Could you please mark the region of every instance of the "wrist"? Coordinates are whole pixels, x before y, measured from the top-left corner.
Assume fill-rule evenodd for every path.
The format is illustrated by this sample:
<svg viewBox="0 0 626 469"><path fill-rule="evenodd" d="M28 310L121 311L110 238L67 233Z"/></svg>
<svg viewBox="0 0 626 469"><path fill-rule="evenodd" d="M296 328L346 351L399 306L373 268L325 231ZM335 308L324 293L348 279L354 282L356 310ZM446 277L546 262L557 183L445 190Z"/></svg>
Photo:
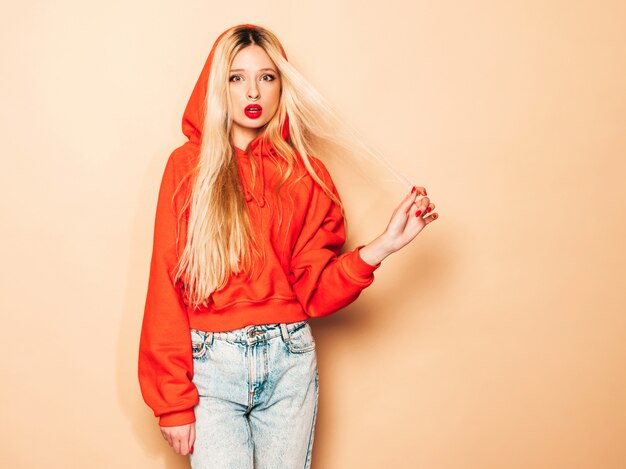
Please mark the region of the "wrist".
<svg viewBox="0 0 626 469"><path fill-rule="evenodd" d="M366 245L362 247L359 251L360 256L363 261L373 266L379 264L389 255L393 252L385 238L381 235Z"/></svg>

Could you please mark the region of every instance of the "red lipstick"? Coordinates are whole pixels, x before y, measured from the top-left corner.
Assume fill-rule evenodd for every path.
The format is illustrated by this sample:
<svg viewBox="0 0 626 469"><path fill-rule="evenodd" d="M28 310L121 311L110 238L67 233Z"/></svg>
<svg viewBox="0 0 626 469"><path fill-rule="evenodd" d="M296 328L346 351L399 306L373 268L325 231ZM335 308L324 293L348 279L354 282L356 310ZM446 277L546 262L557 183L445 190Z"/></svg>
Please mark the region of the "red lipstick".
<svg viewBox="0 0 626 469"><path fill-rule="evenodd" d="M252 118L250 119L255 119L261 116L262 112L262 108L260 105L256 104L251 104L247 106L246 107L244 111L247 117Z"/></svg>

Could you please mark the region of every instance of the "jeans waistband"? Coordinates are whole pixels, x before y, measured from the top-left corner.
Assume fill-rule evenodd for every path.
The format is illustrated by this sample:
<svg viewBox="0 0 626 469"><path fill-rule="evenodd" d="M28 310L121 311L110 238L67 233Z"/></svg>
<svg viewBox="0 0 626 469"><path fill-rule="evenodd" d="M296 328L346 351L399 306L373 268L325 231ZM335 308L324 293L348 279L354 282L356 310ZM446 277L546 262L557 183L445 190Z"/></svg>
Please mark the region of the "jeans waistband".
<svg viewBox="0 0 626 469"><path fill-rule="evenodd" d="M285 342L290 341L289 332L293 332L307 325L307 320L290 323L281 323L257 325L251 325L230 331L218 332L203 331L196 329L191 329L192 334L196 334L208 345L212 344L214 340L223 340L231 342L252 344L258 342L280 336L282 335Z"/></svg>

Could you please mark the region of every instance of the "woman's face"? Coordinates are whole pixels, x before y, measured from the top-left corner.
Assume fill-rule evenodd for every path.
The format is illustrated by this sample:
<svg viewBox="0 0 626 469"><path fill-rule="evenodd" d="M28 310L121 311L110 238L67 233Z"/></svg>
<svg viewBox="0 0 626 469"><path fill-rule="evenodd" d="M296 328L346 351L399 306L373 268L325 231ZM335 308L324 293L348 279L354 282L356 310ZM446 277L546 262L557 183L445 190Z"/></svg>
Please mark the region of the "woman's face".
<svg viewBox="0 0 626 469"><path fill-rule="evenodd" d="M234 145L241 149L245 149L252 140L259 135L265 125L272 119L278 108L281 91L281 82L277 68L264 49L256 45L251 45L240 50L235 56L231 66L229 75L230 103L232 111L232 134Z"/></svg>

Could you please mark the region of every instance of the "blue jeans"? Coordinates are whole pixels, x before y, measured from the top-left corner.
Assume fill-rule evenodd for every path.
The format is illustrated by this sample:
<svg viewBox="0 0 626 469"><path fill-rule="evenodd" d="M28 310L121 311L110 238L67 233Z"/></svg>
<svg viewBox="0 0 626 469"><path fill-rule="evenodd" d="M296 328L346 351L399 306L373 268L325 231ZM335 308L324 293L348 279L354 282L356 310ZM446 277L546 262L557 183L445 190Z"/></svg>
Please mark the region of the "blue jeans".
<svg viewBox="0 0 626 469"><path fill-rule="evenodd" d="M196 424L196 441L190 458L192 469L306 469L310 467L318 400L319 380L315 343L310 326L306 320L301 322L250 326L226 332L209 332L191 329L194 369L193 381L199 392L199 403L195 406Z"/></svg>

